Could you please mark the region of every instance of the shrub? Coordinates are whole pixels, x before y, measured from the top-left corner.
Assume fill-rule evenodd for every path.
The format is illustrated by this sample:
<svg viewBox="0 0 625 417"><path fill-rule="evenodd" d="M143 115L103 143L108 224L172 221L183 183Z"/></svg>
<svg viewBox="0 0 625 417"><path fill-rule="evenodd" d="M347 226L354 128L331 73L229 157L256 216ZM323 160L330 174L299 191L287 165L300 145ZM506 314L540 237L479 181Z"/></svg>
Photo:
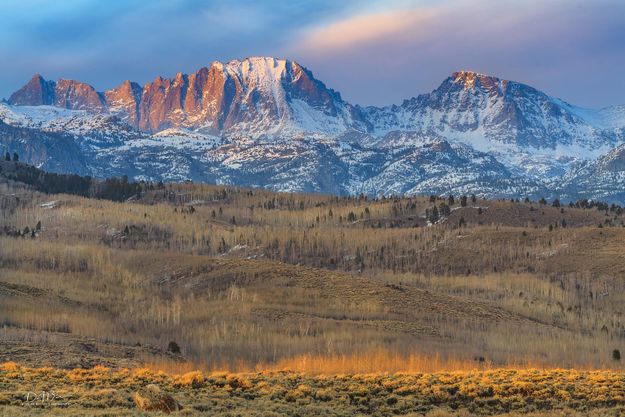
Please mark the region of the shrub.
<svg viewBox="0 0 625 417"><path fill-rule="evenodd" d="M179 346L175 341L171 341L168 346L167 350L172 353L175 354L180 354L181 352L181 350Z"/></svg>

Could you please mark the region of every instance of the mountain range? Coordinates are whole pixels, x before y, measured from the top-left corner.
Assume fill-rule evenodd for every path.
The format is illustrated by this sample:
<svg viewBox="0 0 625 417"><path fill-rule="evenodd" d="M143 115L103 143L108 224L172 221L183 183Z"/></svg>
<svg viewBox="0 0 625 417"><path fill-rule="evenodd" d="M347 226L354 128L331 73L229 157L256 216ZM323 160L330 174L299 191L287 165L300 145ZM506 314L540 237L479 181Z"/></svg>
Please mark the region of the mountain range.
<svg viewBox="0 0 625 417"><path fill-rule="evenodd" d="M448 194L474 194L491 197L540 197L573 200L583 198L625 203L625 105L592 110L578 107L524 84L470 71L452 73L433 91L388 107L364 107L349 103L295 61L265 57L255 57L223 63L217 61L193 74L178 74L172 79L159 77L143 86L127 80L115 88L101 93L88 84L72 80L49 81L38 75L0 104L0 144L20 154L21 159L46 170L102 177L124 175L137 180L194 181L270 188L274 190L373 195Z"/></svg>

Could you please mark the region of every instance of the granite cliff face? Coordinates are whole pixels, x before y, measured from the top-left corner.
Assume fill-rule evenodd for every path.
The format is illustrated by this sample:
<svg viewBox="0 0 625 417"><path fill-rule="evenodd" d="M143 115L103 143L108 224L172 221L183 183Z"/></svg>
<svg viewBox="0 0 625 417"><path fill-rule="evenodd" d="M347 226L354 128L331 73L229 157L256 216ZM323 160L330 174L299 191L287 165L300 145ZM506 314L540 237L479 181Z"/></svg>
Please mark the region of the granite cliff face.
<svg viewBox="0 0 625 417"><path fill-rule="evenodd" d="M52 105L55 103L55 82L47 81L40 75L36 73L27 84L10 96L9 101L10 104L21 106L29 106Z"/></svg>
<svg viewBox="0 0 625 417"><path fill-rule="evenodd" d="M9 103L16 105L27 106L52 105L57 107L75 110L87 110L95 112L102 112L106 111L106 106L102 94L95 91L94 87L78 81L61 79L56 82L43 79L40 75L36 74L32 78L26 85L9 97Z"/></svg>
<svg viewBox="0 0 625 417"><path fill-rule="evenodd" d="M172 78L159 77L143 86L129 81L102 93L79 81L48 81L37 75L0 106L0 143L25 152L27 159L47 169L85 172L94 176L126 175L136 179L180 181L188 180L264 187L284 191L306 191L358 194L474 193L494 197L531 197L592 198L625 202L625 151L625 106L617 106L596 110L577 107L527 85L469 71L454 72L430 93L418 95L398 105L383 107L363 107L344 102L339 93L327 87L307 69L293 61L268 57L255 57L223 63L217 61L191 74L178 73Z"/></svg>
<svg viewBox="0 0 625 417"><path fill-rule="evenodd" d="M354 127L364 128L366 124L358 110L343 101L339 94L327 88L306 69L294 61L261 57L254 57L239 61L232 61L227 63L213 62L209 68L205 67L190 75L179 73L172 79L159 77L142 87L128 80L114 89L99 93L91 86L75 81L60 80L56 82L48 81L37 75L26 85L9 98L9 104L24 106L53 105L61 108L115 114L137 129L148 132L157 132L165 129L181 127L206 130L215 133L233 133L259 136L264 134L298 130L302 127L334 132ZM326 116L334 121L330 126L326 125Z"/></svg>
<svg viewBox="0 0 625 417"><path fill-rule="evenodd" d="M143 89L139 84L126 80L119 86L111 90L107 91L103 94L106 106L108 111L119 116L130 125L134 127L138 126L140 118L140 106L143 90Z"/></svg>

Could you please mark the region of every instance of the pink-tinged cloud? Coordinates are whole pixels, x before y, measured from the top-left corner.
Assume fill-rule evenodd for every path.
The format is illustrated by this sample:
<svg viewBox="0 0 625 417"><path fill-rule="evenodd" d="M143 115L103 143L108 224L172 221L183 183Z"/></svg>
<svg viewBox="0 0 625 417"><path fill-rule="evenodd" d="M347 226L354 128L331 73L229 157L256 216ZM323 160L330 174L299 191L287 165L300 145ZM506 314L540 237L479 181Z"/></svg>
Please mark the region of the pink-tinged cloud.
<svg viewBox="0 0 625 417"><path fill-rule="evenodd" d="M390 104L432 89L455 70L468 69L527 83L576 104L597 107L625 102L625 78L620 75L625 63L625 2L613 0L584 1L580 0L527 0L519 1L461 0L431 2L426 7L417 4L407 7L348 15L342 19L320 23L300 33L285 51L285 55L297 58L331 86L340 89L349 101L365 104Z"/></svg>
<svg viewBox="0 0 625 417"><path fill-rule="evenodd" d="M128 78L141 83L154 79L156 75L173 76L179 71L192 72L214 60L227 60L254 55L270 55L295 59L310 69L329 86L338 90L351 102L362 104L390 104L434 88L447 76L458 69L469 69L527 83L576 104L594 106L625 103L625 41L625 0L221 0L149 0L80 0L5 0L0 18L0 60L3 64L0 80L0 97L7 97L35 72L50 78L73 78L92 83L99 91L111 88Z"/></svg>
<svg viewBox="0 0 625 417"><path fill-rule="evenodd" d="M328 53L333 52L340 52L346 49L368 44L384 38L402 37L408 32L412 32L417 28L425 24L434 17L436 12L431 9L400 9L394 10L367 13L349 17L317 27L303 34L298 41L300 49L316 52Z"/></svg>

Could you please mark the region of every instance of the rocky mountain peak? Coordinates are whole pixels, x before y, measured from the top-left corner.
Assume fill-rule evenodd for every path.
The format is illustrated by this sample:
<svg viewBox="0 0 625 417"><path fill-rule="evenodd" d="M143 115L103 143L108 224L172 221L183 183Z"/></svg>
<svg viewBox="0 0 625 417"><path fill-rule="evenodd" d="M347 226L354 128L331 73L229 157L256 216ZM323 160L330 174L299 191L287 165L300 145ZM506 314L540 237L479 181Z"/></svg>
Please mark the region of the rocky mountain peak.
<svg viewBox="0 0 625 417"><path fill-rule="evenodd" d="M208 68L204 67L189 75L179 72L172 78L157 77L142 87L127 80L116 88L99 93L90 85L78 81L61 79L54 83L37 76L12 96L9 102L16 105L52 105L68 109L115 114L134 127L149 132L154 132L173 127L208 130L217 133L227 133L232 130L249 130L250 126L255 126L259 135L286 130L329 130L336 132L363 123L357 109L342 101L339 94L328 88L307 69L293 60L254 56L239 60L234 60L224 63L215 60Z"/></svg>
<svg viewBox="0 0 625 417"><path fill-rule="evenodd" d="M120 115L122 119L132 126L137 126L138 122L138 111L143 89L139 84L126 80L119 86L104 93L105 102L107 107L110 112Z"/></svg>
<svg viewBox="0 0 625 417"><path fill-rule="evenodd" d="M485 93L493 97L498 96L503 96L505 92L512 85L518 85L516 83L493 76L488 75L473 71L462 70L453 73L446 79L442 83L433 93L436 94L459 94L464 97L478 96Z"/></svg>
<svg viewBox="0 0 625 417"><path fill-rule="evenodd" d="M34 74L27 84L17 91L12 94L9 99L9 103L15 105L29 106L50 105L54 103L54 90L55 86L54 82L45 80L40 74Z"/></svg>
<svg viewBox="0 0 625 417"><path fill-rule="evenodd" d="M183 72L178 72L175 77L174 80L173 84L174 86L178 86L183 85L186 81L187 76L182 73Z"/></svg>
<svg viewBox="0 0 625 417"><path fill-rule="evenodd" d="M9 103L15 105L26 105L30 106L47 105L53 105L57 107L75 110L86 110L96 112L100 112L105 110L105 105L103 95L99 93L90 85L74 80L59 79L57 82L45 80L41 75L35 74L28 83L9 98Z"/></svg>
<svg viewBox="0 0 625 417"><path fill-rule="evenodd" d="M103 95L97 92L91 85L74 80L59 79L56 83L54 94L54 106L75 110L86 110L96 112L100 112L106 110L105 101Z"/></svg>
<svg viewBox="0 0 625 417"><path fill-rule="evenodd" d="M468 89L473 88L477 86L488 86L500 83L502 80L497 77L491 76L474 71L464 70L453 72L450 78L452 79L454 83L462 85L464 88Z"/></svg>
<svg viewBox="0 0 625 417"><path fill-rule="evenodd" d="M210 134L253 138L286 136L305 133L320 133L328 135L338 135L354 131L381 136L394 130L437 133L442 135L461 136L472 135L475 145L484 151L501 143L552 149L583 139L592 148L600 147L601 143L590 124L586 123L574 108L527 85L468 70L456 71L431 92L407 100L399 106L361 108L344 102L339 94L314 77L312 72L295 61L271 57L253 56L244 59L225 62L216 61L192 74L176 73L173 78L157 77L142 87L127 80L116 88L100 93L87 84L71 80L47 81L38 75L11 97L9 103L21 105L53 105L64 108L115 114L136 129L154 133L171 128L199 130ZM614 126L620 123L622 112L611 108L596 116L606 125Z"/></svg>

